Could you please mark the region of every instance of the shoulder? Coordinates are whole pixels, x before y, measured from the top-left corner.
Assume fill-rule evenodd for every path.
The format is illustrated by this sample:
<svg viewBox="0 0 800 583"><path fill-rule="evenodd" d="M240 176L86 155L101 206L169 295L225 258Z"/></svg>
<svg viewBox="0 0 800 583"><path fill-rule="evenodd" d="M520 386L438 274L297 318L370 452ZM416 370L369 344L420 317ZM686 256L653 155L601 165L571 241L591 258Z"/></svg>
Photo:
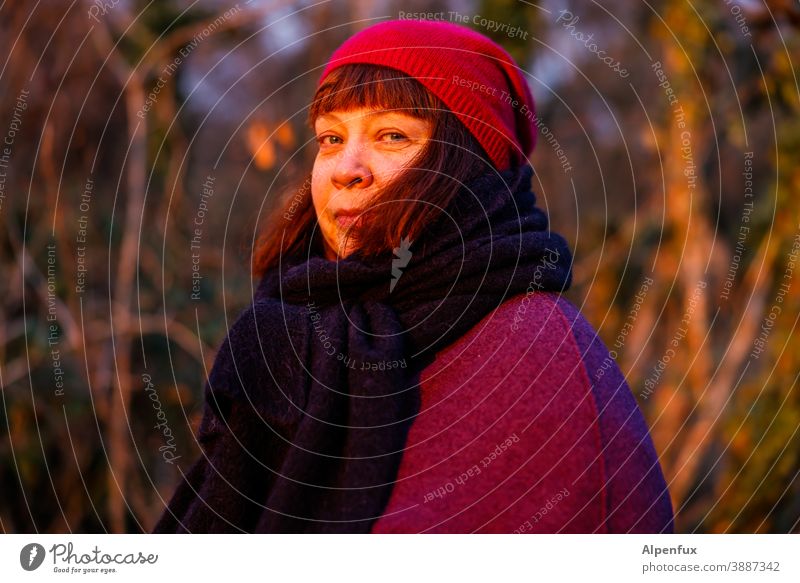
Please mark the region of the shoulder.
<svg viewBox="0 0 800 583"><path fill-rule="evenodd" d="M554 292L536 292L532 294L520 294L509 299L496 309L495 313L499 321L507 323L512 333L518 333L525 337L533 337L545 339L549 337L571 335L577 340L585 341L587 337L596 338L597 334L593 327L585 318L574 304L561 294Z"/></svg>
<svg viewBox="0 0 800 583"><path fill-rule="evenodd" d="M436 380L436 385L448 388L469 385L475 388L474 393L476 397L484 393L487 388L502 385L504 393L518 393L522 399L533 402L548 393L557 402L585 408L589 405L592 383L584 362L586 355L577 338L596 338L594 330L571 303L557 293L538 292L516 295L504 301L455 342L437 354L434 362L423 371L423 381ZM528 393L529 397L522 397L522 393Z"/></svg>
<svg viewBox="0 0 800 583"><path fill-rule="evenodd" d="M437 355L435 362L424 371L423 403L432 406L447 402L448 396L457 395L458 414L448 415L448 407L437 407L437 421L443 428L460 416L471 420L471 435L479 431L483 423L495 423L496 439L516 433L522 440L516 450L534 462L526 473L521 492L530 490L531 481L537 484L533 511L568 482L571 502L578 506L558 505L567 514L559 524L541 522L537 527L573 532L668 532L672 527L671 508L664 478L644 419L618 365L600 337L574 304L556 292L537 292L510 297L490 313L459 340ZM475 418L465 416L472 410L480 412Z"/></svg>
<svg viewBox="0 0 800 583"><path fill-rule="evenodd" d="M536 351L542 351L550 362L559 361L560 371L548 376L562 387L553 394L553 402L562 401L562 410L581 411L585 427L594 433L602 488L604 527L608 532L671 532L673 528L671 504L667 487L646 422L626 379L616 362L616 353L608 349L597 332L574 305L564 297L554 293L535 293L527 299L517 296L497 309L504 322L515 325L522 338L529 339ZM587 397L579 402L575 400L581 394ZM520 345L511 350L523 350ZM534 362L523 356L526 362Z"/></svg>
<svg viewBox="0 0 800 583"><path fill-rule="evenodd" d="M535 292L516 295L504 301L470 330L456 343L460 349L469 345L471 350L477 350L484 354L494 354L500 351L503 359L509 363L518 363L530 356L533 348L537 356L558 354L560 359L567 358L574 362L588 355L583 348L597 338L597 333L574 305L560 294L553 292Z"/></svg>
<svg viewBox="0 0 800 583"><path fill-rule="evenodd" d="M568 399L571 393L576 393L592 404L597 418L605 421L615 418L632 420L637 405L623 374L615 360L616 354L609 351L597 332L575 305L562 295L554 292L535 292L510 297L459 340L458 351L464 346L483 355L494 355L491 368L514 372L514 378L525 378L536 384L554 384L559 387L557 398ZM638 423L639 434L647 431L642 423ZM470 361L461 359L465 366L472 368Z"/></svg>
<svg viewBox="0 0 800 583"><path fill-rule="evenodd" d="M464 447L472 458L480 459L488 453L492 463L480 467L484 479L491 482L501 498L496 501L500 508L507 508L505 515L494 508L488 531L513 532L528 517L532 517L568 484L568 499L531 530L545 532L592 532L603 523L603 505L597 503L598 492L604 492L605 475L596 406L573 332L574 326L588 326L571 305L557 293L537 292L512 297L502 303L455 343L440 353L422 378L423 417L416 428L424 438L439 431L453 448ZM510 437L513 442L496 462L491 454Z"/></svg>

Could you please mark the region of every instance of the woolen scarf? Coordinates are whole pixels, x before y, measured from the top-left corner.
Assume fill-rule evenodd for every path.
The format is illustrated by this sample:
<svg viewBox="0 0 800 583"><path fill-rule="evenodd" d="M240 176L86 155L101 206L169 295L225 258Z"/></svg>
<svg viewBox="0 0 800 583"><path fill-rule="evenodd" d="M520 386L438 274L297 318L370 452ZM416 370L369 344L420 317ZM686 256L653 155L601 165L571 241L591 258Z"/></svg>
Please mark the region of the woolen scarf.
<svg viewBox="0 0 800 583"><path fill-rule="evenodd" d="M367 532L386 507L399 466L410 426L420 407L419 373L441 349L455 341L511 296L541 290L562 291L570 286L572 257L564 238L548 230L547 216L536 206L531 187L532 169L527 165L486 175L467 183L421 238L395 253L367 260L357 253L334 263L318 255L287 257L261 280L251 306L238 317L220 348L205 388L204 415L197 435L204 454L189 470L155 528L155 532Z"/></svg>

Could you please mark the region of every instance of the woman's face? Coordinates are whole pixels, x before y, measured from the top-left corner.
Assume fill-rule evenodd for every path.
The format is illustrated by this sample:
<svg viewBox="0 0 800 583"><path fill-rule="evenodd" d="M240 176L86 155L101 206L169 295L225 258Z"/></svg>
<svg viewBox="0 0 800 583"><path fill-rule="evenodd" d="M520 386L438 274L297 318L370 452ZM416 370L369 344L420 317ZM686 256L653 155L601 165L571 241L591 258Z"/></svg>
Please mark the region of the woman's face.
<svg viewBox="0 0 800 583"><path fill-rule="evenodd" d="M432 134L432 122L400 112L359 108L346 111L335 111L319 116L315 122L315 132L319 147L312 172L312 199L323 238L326 258L333 260L339 257L345 257L354 251L352 239L346 240L347 229L354 223L360 211L367 207L371 199L387 184L393 180L422 149Z"/></svg>

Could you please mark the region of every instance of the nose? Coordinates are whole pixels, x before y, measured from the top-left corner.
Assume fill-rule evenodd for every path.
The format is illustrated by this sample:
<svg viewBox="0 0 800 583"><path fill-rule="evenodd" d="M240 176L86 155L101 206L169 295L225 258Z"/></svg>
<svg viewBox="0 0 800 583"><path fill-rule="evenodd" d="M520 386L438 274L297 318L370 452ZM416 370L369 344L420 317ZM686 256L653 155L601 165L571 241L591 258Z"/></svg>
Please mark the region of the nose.
<svg viewBox="0 0 800 583"><path fill-rule="evenodd" d="M331 174L331 180L334 186L338 189L344 189L348 188L357 189L366 189L373 183L373 176L368 163L366 148L359 139L351 139L342 151L333 171Z"/></svg>

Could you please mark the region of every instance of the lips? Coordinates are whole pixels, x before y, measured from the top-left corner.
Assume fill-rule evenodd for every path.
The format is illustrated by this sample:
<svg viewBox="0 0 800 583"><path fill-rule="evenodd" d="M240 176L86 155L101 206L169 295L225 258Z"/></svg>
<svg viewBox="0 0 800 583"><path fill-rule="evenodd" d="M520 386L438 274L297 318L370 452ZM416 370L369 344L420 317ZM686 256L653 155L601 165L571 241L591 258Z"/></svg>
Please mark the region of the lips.
<svg viewBox="0 0 800 583"><path fill-rule="evenodd" d="M352 210L342 209L334 213L334 219L338 227L342 229L349 228L359 220L361 212L360 210Z"/></svg>

